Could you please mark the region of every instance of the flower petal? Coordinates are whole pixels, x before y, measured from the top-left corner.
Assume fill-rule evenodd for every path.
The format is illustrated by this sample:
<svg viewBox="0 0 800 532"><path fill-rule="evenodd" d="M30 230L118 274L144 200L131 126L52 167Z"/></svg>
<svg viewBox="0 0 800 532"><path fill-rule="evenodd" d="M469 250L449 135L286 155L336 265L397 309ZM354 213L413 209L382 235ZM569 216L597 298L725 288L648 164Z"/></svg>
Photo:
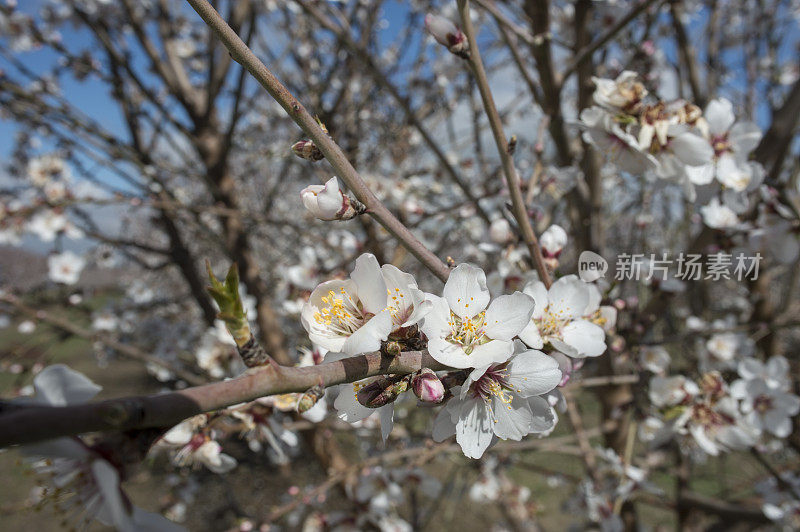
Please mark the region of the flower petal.
<svg viewBox="0 0 800 532"><path fill-rule="evenodd" d="M484 310L489 303L490 295L486 282L486 276L482 269L469 264L460 264L450 274L443 291L443 296L447 301L450 308L456 315L463 319L473 317Z"/></svg>
<svg viewBox="0 0 800 532"><path fill-rule="evenodd" d="M73 370L63 364L57 364L46 367L33 379L36 401L52 406L62 406L85 403L91 399L103 388L96 384L83 374Z"/></svg>
<svg viewBox="0 0 800 532"><path fill-rule="evenodd" d="M762 133L759 127L755 124L751 122L739 122L732 127L729 136L729 141L734 148L737 156L744 158L757 147L762 137Z"/></svg>
<svg viewBox="0 0 800 532"><path fill-rule="evenodd" d="M562 374L559 368L558 361L540 351L528 350L514 356L510 361L507 367L507 380L513 387L515 392L522 397L528 397L542 395L554 389L561 382Z"/></svg>
<svg viewBox="0 0 800 532"><path fill-rule="evenodd" d="M473 399L462 402L459 414L459 418L456 424L456 439L466 457L470 458L480 458L492 442L493 438L492 422L483 401Z"/></svg>
<svg viewBox="0 0 800 532"><path fill-rule="evenodd" d="M670 145L675 156L683 163L690 166L699 166L707 164L711 161L714 155L714 151L708 141L702 137L693 133L685 132L673 138Z"/></svg>
<svg viewBox="0 0 800 532"><path fill-rule="evenodd" d="M469 360L469 367L476 367L487 366L496 363L502 363L508 360L514 351L514 345L512 341L498 340L492 340L490 342L476 346L468 356Z"/></svg>
<svg viewBox="0 0 800 532"><path fill-rule="evenodd" d="M518 335L521 340L529 347L536 349L540 349L543 347L544 343L537 326L534 321L530 321L522 331Z"/></svg>
<svg viewBox="0 0 800 532"><path fill-rule="evenodd" d="M363 306L363 310L368 313L377 314L386 308L387 300L387 290L380 266L375 256L368 253L363 253L355 262L355 266L350 276L357 286L357 291L358 297Z"/></svg>
<svg viewBox="0 0 800 532"><path fill-rule="evenodd" d="M435 442L441 442L455 434L456 430L456 423L451 418L451 412L446 408L442 408L434 419L432 437ZM457 400L452 398L451 402Z"/></svg>
<svg viewBox="0 0 800 532"><path fill-rule="evenodd" d="M735 120L732 103L728 100L724 98L719 98L711 101L707 106L704 115L709 127L709 132L713 135L721 135L727 133L733 124Z"/></svg>
<svg viewBox="0 0 800 532"><path fill-rule="evenodd" d="M495 435L504 440L508 439L516 441L520 440L529 433L533 418L528 401L522 397L512 394L512 399L510 403L506 403L503 399L497 396L492 397L493 430Z"/></svg>
<svg viewBox="0 0 800 532"><path fill-rule="evenodd" d="M423 320L420 324L420 329L429 339L446 337L450 333L451 329L449 323L451 318L449 305L445 299L441 297L429 294L426 299L426 303L430 303L430 308L425 315Z"/></svg>
<svg viewBox="0 0 800 532"><path fill-rule="evenodd" d="M339 393L334 402L334 407L337 411L337 414L339 418L349 423L353 423L364 419L370 416L376 410L365 407L358 402L356 389L353 382L350 384L344 384L339 387ZM365 381L358 381L362 383Z"/></svg>
<svg viewBox="0 0 800 532"><path fill-rule="evenodd" d="M534 299L534 311L532 317L535 319L541 318L548 305L548 291L545 285L540 281L529 281L524 287L522 292L530 296Z"/></svg>
<svg viewBox="0 0 800 532"><path fill-rule="evenodd" d="M393 324L390 309L386 309L374 316L352 334L342 345L341 350L347 354L354 355L380 350L381 342L387 340L388 336L392 332Z"/></svg>
<svg viewBox="0 0 800 532"><path fill-rule="evenodd" d="M530 322L534 307L534 301L532 297L518 291L510 295L503 295L493 300L486 312L484 332L490 338L501 340L510 340L526 327Z"/></svg>
<svg viewBox="0 0 800 532"><path fill-rule="evenodd" d="M606 350L605 337L605 333L602 328L595 324L584 320L575 320L565 326L562 331L563 341L570 346L577 350L578 354L574 355L580 358L587 357L593 357L601 355Z"/></svg>
<svg viewBox="0 0 800 532"><path fill-rule="evenodd" d="M559 319L577 318L582 316L590 301L590 297L588 286L574 275L568 275L557 280L550 288L548 295L548 301L549 303L548 312Z"/></svg>
<svg viewBox="0 0 800 532"><path fill-rule="evenodd" d="M530 428L530 433L542 433L552 430L555 425L556 420L554 411L545 398L534 396L527 399L533 416Z"/></svg>
<svg viewBox="0 0 800 532"><path fill-rule="evenodd" d="M462 346L449 342L439 335L438 337L429 338L428 347L428 351L432 358L445 365L455 368L466 368L473 367L470 356L466 354Z"/></svg>

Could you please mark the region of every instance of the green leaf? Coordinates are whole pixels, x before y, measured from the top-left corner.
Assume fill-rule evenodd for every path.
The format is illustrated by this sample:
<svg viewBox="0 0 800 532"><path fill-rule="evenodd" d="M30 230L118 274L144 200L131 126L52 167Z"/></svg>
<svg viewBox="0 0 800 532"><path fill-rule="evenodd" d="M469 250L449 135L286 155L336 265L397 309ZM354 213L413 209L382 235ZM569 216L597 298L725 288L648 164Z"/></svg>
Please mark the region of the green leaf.
<svg viewBox="0 0 800 532"><path fill-rule="evenodd" d="M229 269L225 278L224 283L216 278L211 268L210 262L206 260L206 266L211 286L207 287L207 290L217 304L220 310L217 317L223 321L239 347L243 346L251 337L249 326L239 290L239 277L237 264L233 263Z"/></svg>

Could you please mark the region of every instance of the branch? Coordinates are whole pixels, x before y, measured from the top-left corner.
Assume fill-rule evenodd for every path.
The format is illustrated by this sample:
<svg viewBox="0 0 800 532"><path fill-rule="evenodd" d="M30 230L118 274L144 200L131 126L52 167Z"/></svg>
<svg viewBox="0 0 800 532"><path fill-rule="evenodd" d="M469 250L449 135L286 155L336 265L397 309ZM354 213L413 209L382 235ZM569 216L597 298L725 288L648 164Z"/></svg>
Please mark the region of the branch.
<svg viewBox="0 0 800 532"><path fill-rule="evenodd" d="M690 41L682 21L684 13L683 7L679 0L670 0L670 7L672 23L676 34L676 39L683 64L686 67L689 84L692 92L694 103L701 108L705 106L706 101L706 97L703 93L700 84L700 77L697 59L693 45Z"/></svg>
<svg viewBox="0 0 800 532"><path fill-rule="evenodd" d="M236 61L246 68L302 129L320 150L339 176L360 201L367 207L369 213L391 234L396 238L425 266L441 280L445 281L449 275L449 269L445 263L423 245L380 201L371 191L340 148L321 128L314 118L302 105L255 55L231 28L207 0L186 0L214 31Z"/></svg>
<svg viewBox="0 0 800 532"><path fill-rule="evenodd" d="M513 158L509 150L501 119L495 105L484 67L482 62L470 16L469 0L459 0L458 5L464 31L469 43L470 55L468 61L472 68L501 160L512 203L513 213L540 278L549 289L552 281L544 261L538 240L532 227L522 195L520 187L519 176L514 165Z"/></svg>
<svg viewBox="0 0 800 532"><path fill-rule="evenodd" d="M761 163L767 171L765 182L773 186L777 185L783 163L790 150L794 134L800 122L800 79L793 86L784 101L781 107L772 111L772 123L769 129L765 134L754 153L755 160Z"/></svg>
<svg viewBox="0 0 800 532"><path fill-rule="evenodd" d="M0 403L0 448L16 444L24 444L62 436L78 435L89 432L118 431L156 427L170 427L191 416L220 409L266 396L296 392L301 393L316 385L327 387L359 380L376 375L413 373L424 367L439 370L445 368L424 351L409 351L394 357L388 357L376 352L310 367L286 367L275 364L251 369L236 378L163 394L117 398L99 402L61 407L41 406L22 407L9 403Z"/></svg>
<svg viewBox="0 0 800 532"><path fill-rule="evenodd" d="M592 54L611 40L631 22L650 7L654 5L660 5L663 0L644 0L634 7L613 26L602 35L576 52L573 58L565 68L561 76L561 83L577 70L582 63L592 56Z"/></svg>

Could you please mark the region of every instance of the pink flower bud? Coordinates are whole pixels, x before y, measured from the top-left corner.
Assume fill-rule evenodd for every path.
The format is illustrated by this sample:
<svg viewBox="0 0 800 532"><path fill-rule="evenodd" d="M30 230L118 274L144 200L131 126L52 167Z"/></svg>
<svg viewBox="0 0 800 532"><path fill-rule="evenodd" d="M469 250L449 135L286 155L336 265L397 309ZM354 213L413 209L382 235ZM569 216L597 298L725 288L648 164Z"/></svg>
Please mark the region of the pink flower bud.
<svg viewBox="0 0 800 532"><path fill-rule="evenodd" d="M431 403L437 403L441 402L445 394L445 389L443 384L434 371L428 368L423 368L413 377L411 382L412 388L415 394L421 401Z"/></svg>
<svg viewBox="0 0 800 532"><path fill-rule="evenodd" d="M466 37L460 29L451 21L444 17L428 13L425 18L425 25L427 30L434 38L439 43L447 47L450 52L463 58L469 57L469 46Z"/></svg>

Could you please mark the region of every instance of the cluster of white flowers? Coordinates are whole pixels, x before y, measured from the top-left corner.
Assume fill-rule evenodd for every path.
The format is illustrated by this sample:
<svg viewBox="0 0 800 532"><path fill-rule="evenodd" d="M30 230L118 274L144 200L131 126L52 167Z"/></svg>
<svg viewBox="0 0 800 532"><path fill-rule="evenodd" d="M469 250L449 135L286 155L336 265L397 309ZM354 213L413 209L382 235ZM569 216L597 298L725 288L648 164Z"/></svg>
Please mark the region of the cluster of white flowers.
<svg viewBox="0 0 800 532"><path fill-rule="evenodd" d="M737 212L741 194L756 189L763 179L763 170L759 164L749 160L749 156L758 144L763 134L753 122L736 122L732 103L724 98L712 100L704 111L685 99L669 102L648 98L649 94L635 72L624 71L615 79L593 78L596 88L594 95L595 106L583 110L580 117L584 140L594 145L623 171L640 175L649 174L681 183L690 202L696 199L696 185L715 190L711 185L716 182L722 193L700 209L705 223L711 228L724 229L740 226Z"/></svg>
<svg viewBox="0 0 800 532"><path fill-rule="evenodd" d="M455 434L466 456L478 458L497 439L519 440L530 433L547 433L554 427L556 414L545 396L564 381L559 358L597 356L606 350L604 324L615 319L615 313L600 305L600 289L571 275L558 280L548 291L542 282L530 282L523 291L491 298L484 270L465 263L453 269L440 296L421 292L412 276L390 265L380 266L373 255L365 254L358 258L350 279L326 281L314 289L303 309L302 322L316 348L327 352L326 362L380 350L393 342L403 349L426 348L431 357L443 366L454 369L447 375L460 374L454 381L426 369L414 377L377 377L339 386L334 406L343 420L359 423L378 411L384 440L391 432L395 398L411 388L421 400L431 403L447 401L434 422L433 436L438 442ZM554 349L553 356L540 351L546 343Z"/></svg>
<svg viewBox="0 0 800 532"><path fill-rule="evenodd" d="M752 357L745 357L738 364L737 370L740 378L729 385L716 370L705 373L696 382L681 375L669 376L656 375L650 381L649 398L657 413L645 421L640 432L642 438L658 446L677 434L683 444L690 444L688 450L700 450L714 457L723 451L750 448L771 435L777 438L785 438L792 432L791 418L800 412L800 397L791 393L788 361L780 356L773 356L766 363ZM662 374L668 364L659 362L655 365Z"/></svg>

